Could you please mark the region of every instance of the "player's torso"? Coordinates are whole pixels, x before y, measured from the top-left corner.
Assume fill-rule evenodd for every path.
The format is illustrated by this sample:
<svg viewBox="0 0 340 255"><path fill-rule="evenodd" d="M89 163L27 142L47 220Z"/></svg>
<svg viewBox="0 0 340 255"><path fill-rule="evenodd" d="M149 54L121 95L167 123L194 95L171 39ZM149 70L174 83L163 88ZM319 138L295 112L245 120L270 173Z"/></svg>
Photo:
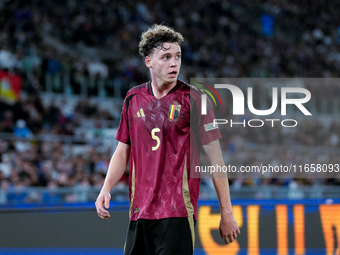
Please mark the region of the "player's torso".
<svg viewBox="0 0 340 255"><path fill-rule="evenodd" d="M129 102L128 113L128 118L131 146L131 155L130 188L133 195L132 200L131 219L144 218L154 219L170 217L183 217L187 215L187 211L183 197L183 180L184 176L183 171L187 171L187 167L190 147L190 101L188 89L179 84L165 96L159 99L153 96L148 87L141 88L137 88L135 92L131 91L132 96Z"/></svg>

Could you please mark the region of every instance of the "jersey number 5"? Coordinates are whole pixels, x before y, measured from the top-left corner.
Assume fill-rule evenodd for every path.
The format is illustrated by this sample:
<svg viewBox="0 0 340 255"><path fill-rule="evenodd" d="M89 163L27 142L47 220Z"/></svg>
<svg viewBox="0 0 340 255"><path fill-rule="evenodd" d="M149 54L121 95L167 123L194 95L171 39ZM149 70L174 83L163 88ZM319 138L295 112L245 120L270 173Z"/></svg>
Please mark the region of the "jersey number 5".
<svg viewBox="0 0 340 255"><path fill-rule="evenodd" d="M157 144L156 145L152 147L152 151L154 151L158 149L160 145L160 140L158 136L154 134L157 132L160 132L160 129L159 128L155 128L151 130L151 135L152 139L156 140Z"/></svg>

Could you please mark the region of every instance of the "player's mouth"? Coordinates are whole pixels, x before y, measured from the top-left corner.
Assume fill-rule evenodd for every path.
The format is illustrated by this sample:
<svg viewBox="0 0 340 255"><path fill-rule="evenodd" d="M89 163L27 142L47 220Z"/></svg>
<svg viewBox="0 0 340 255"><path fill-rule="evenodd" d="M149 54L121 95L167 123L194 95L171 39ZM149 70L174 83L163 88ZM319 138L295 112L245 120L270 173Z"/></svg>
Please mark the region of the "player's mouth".
<svg viewBox="0 0 340 255"><path fill-rule="evenodd" d="M173 71L169 73L169 76L172 77L176 77L177 75L177 71Z"/></svg>

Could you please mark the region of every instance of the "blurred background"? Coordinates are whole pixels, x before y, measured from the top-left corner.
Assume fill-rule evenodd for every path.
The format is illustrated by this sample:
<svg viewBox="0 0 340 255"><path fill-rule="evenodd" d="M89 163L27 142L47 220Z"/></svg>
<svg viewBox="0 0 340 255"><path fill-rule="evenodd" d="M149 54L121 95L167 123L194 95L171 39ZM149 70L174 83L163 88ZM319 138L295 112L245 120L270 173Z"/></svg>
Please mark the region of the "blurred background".
<svg viewBox="0 0 340 255"><path fill-rule="evenodd" d="M162 23L174 28L183 34L181 79L188 83L192 77L269 78L305 77L312 78L337 78L340 72L340 3L335 0L325 1L261 0L205 1L151 0L147 1L73 0L0 0L0 208L9 208L27 204L44 205L59 205L94 202L103 184L110 158L116 147L115 134L119 123L122 104L127 91L132 87L149 80L149 73L138 53L138 45L141 33L154 23ZM318 163L339 164L340 150L340 85L321 85L307 88L312 92L313 118L302 121L298 131L287 133L281 128L251 130L243 129L233 133L222 129L224 139L223 154L230 164L250 165L263 160L270 163L274 156L278 164ZM340 178L335 178L245 179L230 179L231 199L332 199L340 197ZM128 202L128 170L112 193L112 201L117 202ZM202 179L201 200L216 200L216 195L210 180ZM289 146L294 146L294 155L289 154ZM255 94L255 101L264 100Z"/></svg>
<svg viewBox="0 0 340 255"><path fill-rule="evenodd" d="M274 78L293 77L337 77L340 70L340 22L338 13L340 3L336 1L312 1L307 5L291 1L148 1L144 2L126 1L44 1L0 0L0 7L0 99L1 108L0 119L0 204L77 202L94 201L104 180L110 158L116 146L115 133L119 123L121 106L126 93L131 87L149 80L149 73L138 53L138 45L141 33L154 23L162 23L173 27L184 35L182 67L180 78L189 83L190 78L229 77L233 78L244 77ZM299 146L302 157L308 153L305 149L323 152L324 161L335 163L339 158L340 141L339 104L326 101L339 101L340 85L321 85L310 89L316 106L313 110L313 119L302 123L298 133L286 134L281 128L267 129L243 129L237 132L224 134L223 141L228 141L223 149L225 155L235 152L235 143L252 144L243 148L237 161L249 166L254 153L260 149L265 153L280 145L294 144ZM282 196L286 195L285 188L297 185L308 192L301 197L309 197L308 189L316 184L334 188L340 184L340 179L330 178L318 180L265 180L267 189L283 190ZM239 191L238 196L254 196L253 188L258 189L262 183L254 183L248 180L231 180L231 188ZM116 188L118 200L127 200L127 174ZM215 196L210 183L202 186L203 198ZM321 119L328 117L327 125L321 125ZM284 159L282 154L277 160ZM231 165L235 162L228 158Z"/></svg>

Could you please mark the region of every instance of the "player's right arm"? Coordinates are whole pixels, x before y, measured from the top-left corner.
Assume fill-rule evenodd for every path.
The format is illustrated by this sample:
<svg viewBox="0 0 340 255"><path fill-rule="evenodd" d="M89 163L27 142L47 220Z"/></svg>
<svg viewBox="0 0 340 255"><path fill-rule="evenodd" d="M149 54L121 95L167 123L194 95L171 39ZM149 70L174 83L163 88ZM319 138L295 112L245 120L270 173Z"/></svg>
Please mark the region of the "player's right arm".
<svg viewBox="0 0 340 255"><path fill-rule="evenodd" d="M103 219L107 219L111 217L109 213L106 209L108 210L111 197L110 192L112 189L118 182L121 178L129 161L130 157L130 145L120 142L119 143L115 152L111 158L104 184L98 197L95 203L97 211L99 217Z"/></svg>

